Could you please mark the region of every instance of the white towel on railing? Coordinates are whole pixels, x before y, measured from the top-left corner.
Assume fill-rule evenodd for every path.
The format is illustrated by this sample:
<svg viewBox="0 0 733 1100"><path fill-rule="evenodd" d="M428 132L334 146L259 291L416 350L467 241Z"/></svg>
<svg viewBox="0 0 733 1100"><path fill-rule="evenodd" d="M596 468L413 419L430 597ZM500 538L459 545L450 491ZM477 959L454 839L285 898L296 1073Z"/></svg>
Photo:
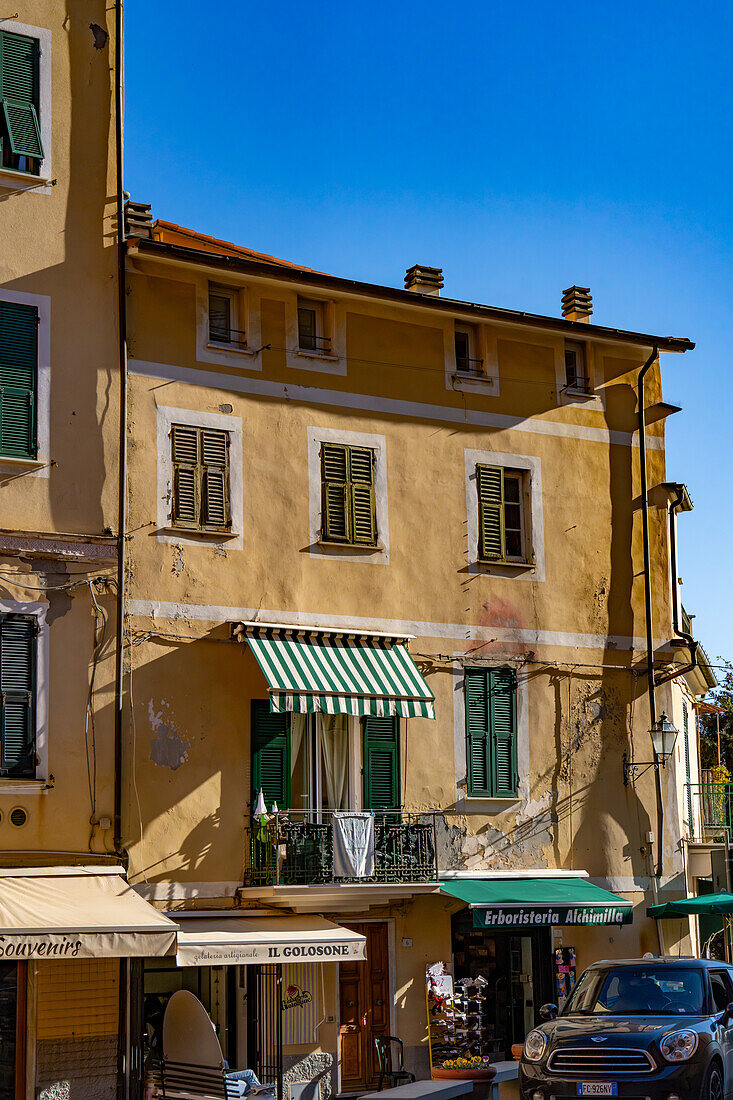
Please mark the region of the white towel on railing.
<svg viewBox="0 0 733 1100"><path fill-rule="evenodd" d="M342 812L334 811L332 819L333 841L333 873L334 877L363 878L374 876L374 814L369 812Z"/></svg>

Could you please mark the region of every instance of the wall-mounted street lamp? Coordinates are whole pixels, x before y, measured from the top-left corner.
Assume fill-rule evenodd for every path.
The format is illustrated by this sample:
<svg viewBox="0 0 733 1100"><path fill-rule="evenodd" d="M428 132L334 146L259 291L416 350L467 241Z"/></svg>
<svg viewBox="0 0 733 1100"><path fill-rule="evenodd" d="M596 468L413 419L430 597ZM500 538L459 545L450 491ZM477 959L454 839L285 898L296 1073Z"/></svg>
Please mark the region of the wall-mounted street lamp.
<svg viewBox="0 0 733 1100"><path fill-rule="evenodd" d="M664 711L650 731L654 753L654 760L650 761L630 762L624 752L623 763L624 785L627 786L630 781L634 781L651 768L666 767L666 763L673 751L678 731Z"/></svg>

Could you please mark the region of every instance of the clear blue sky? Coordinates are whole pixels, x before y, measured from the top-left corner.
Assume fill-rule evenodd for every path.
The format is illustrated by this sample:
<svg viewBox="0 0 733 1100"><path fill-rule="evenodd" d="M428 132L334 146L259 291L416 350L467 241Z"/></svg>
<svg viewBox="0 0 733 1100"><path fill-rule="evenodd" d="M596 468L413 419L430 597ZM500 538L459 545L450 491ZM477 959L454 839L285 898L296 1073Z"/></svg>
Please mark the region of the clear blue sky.
<svg viewBox="0 0 733 1100"><path fill-rule="evenodd" d="M731 227L733 6L728 3L615 2L575 5L465 0L461 4L375 0L364 6L341 1L197 4L190 0L127 0L127 187L136 199L153 203L153 214L320 270L400 287L406 266L419 262L443 267L449 296L557 316L562 288L575 283L592 287L597 323L695 339L695 352L663 358L665 397L685 408L668 425L668 477L687 482L696 510L680 519L680 565L685 603L709 655L733 656L730 548L733 510L718 483L729 468L731 437L730 335L733 328L733 231Z"/></svg>

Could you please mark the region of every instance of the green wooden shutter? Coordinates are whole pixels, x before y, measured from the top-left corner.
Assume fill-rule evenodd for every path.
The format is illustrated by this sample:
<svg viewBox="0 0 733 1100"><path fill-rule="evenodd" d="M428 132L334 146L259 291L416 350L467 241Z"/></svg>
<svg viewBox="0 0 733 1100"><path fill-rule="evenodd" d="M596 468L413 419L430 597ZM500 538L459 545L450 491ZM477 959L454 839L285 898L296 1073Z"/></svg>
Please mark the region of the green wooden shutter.
<svg viewBox="0 0 733 1100"><path fill-rule="evenodd" d="M350 531L348 501L349 494L347 449L344 445L322 443L321 448L322 501L322 535L326 541L350 542Z"/></svg>
<svg viewBox="0 0 733 1100"><path fill-rule="evenodd" d="M365 809L400 809L400 732L398 717L370 717L363 719L363 796Z"/></svg>
<svg viewBox="0 0 733 1100"><path fill-rule="evenodd" d="M201 518L202 526L225 528L230 525L229 494L229 432L210 429L201 429L202 481L202 511Z"/></svg>
<svg viewBox="0 0 733 1100"><path fill-rule="evenodd" d="M683 726L686 780L686 793L688 817L690 831L690 835L694 837L693 816L693 801L691 783L691 764L690 751L689 728L689 720L687 702L683 703Z"/></svg>
<svg viewBox="0 0 733 1100"><path fill-rule="evenodd" d="M488 796L491 792L491 765L489 747L489 718L487 670L467 667L465 671L464 689L465 693L467 781L467 793L471 796Z"/></svg>
<svg viewBox="0 0 733 1100"><path fill-rule="evenodd" d="M34 307L0 300L0 453L9 456L33 459L37 457L36 410L38 360L38 310Z"/></svg>
<svg viewBox="0 0 733 1100"><path fill-rule="evenodd" d="M39 44L37 39L0 30L0 98L5 133L11 153L41 160L44 156L38 116L39 106Z"/></svg>
<svg viewBox="0 0 733 1100"><path fill-rule="evenodd" d="M350 447L348 452L350 481L352 526L352 543L374 545L376 541L376 525L374 483L374 453L371 449Z"/></svg>
<svg viewBox="0 0 733 1100"><path fill-rule="evenodd" d="M200 514L200 477L199 432L196 427L174 424L171 428L173 483L172 517L174 523L183 526L198 526Z"/></svg>
<svg viewBox="0 0 733 1100"><path fill-rule="evenodd" d="M261 788L269 811L275 801L280 809L290 809L290 718L288 714L276 714L271 712L268 700L251 700L251 766L253 804Z"/></svg>
<svg viewBox="0 0 733 1100"><path fill-rule="evenodd" d="M479 558L483 560L502 559L505 555L504 520L504 501L503 468L477 464L476 470L479 522Z"/></svg>
<svg viewBox="0 0 733 1100"><path fill-rule="evenodd" d="M492 772L492 793L497 797L509 797L515 795L517 790L516 741L516 679L514 671L510 669L491 669L489 675L489 705Z"/></svg>
<svg viewBox="0 0 733 1100"><path fill-rule="evenodd" d="M10 614L0 617L0 775L30 775L35 773L35 714L37 622L35 617Z"/></svg>
<svg viewBox="0 0 733 1100"><path fill-rule="evenodd" d="M502 668L493 669L465 668L466 739L468 794L481 797L510 797L516 794L517 786L516 742L516 678L513 670Z"/></svg>

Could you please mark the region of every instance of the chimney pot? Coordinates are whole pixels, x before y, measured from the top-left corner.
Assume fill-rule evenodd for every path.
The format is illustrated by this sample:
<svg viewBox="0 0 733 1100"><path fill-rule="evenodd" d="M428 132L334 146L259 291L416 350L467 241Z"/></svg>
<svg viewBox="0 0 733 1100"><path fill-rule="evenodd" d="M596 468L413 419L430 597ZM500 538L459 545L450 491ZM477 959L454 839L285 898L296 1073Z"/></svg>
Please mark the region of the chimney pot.
<svg viewBox="0 0 733 1100"><path fill-rule="evenodd" d="M588 287L573 286L564 290L562 298L562 310L564 318L568 320L590 323L590 318L593 312L592 303L592 296Z"/></svg>
<svg viewBox="0 0 733 1100"><path fill-rule="evenodd" d="M134 202L128 195L124 205L125 237L151 238L153 221L152 213L150 204Z"/></svg>
<svg viewBox="0 0 733 1100"><path fill-rule="evenodd" d="M405 281L405 288L412 292L432 296L440 296L440 291L444 284L442 269L417 264L406 270Z"/></svg>

